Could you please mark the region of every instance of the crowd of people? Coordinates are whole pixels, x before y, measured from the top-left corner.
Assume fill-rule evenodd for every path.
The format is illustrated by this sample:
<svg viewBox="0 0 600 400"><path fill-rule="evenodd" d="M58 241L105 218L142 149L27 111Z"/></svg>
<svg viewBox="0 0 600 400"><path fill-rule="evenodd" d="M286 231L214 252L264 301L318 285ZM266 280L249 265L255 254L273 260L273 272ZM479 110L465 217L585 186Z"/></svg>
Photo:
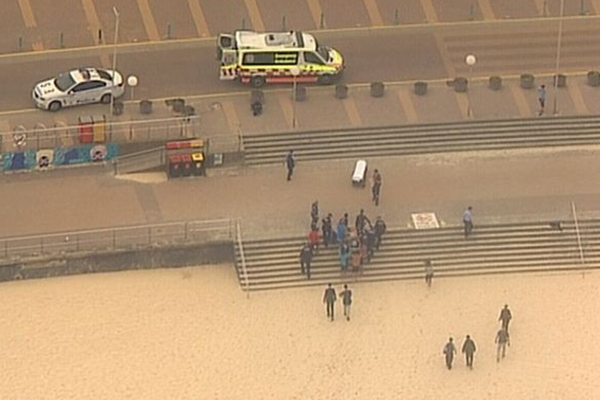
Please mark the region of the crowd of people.
<svg viewBox="0 0 600 400"><path fill-rule="evenodd" d="M329 213L320 220L320 213L319 204L316 200L311 207L311 227L307 241L303 246L300 253L301 272L311 278L311 263L314 256L318 253L321 246L327 248L337 245L341 271L348 272L351 267L353 272L362 272L363 266L371 261L376 250L380 248L387 227L383 219L379 215L373 223L361 208L355 219L355 225L351 227L348 213L344 213L339 219L335 228L333 215Z"/></svg>

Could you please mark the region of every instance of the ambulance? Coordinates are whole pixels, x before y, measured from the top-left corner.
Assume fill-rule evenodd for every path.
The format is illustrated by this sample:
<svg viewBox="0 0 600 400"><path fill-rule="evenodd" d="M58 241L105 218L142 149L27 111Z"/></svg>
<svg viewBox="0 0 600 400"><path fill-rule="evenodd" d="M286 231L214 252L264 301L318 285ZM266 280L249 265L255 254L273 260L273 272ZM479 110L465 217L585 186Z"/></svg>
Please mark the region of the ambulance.
<svg viewBox="0 0 600 400"><path fill-rule="evenodd" d="M330 47L319 45L313 35L298 31L263 33L242 30L229 34L219 34L218 39L217 57L220 62L220 80L239 80L257 89L267 83L293 83L295 78L297 83L308 83L331 84L344 71L344 61L341 53Z"/></svg>

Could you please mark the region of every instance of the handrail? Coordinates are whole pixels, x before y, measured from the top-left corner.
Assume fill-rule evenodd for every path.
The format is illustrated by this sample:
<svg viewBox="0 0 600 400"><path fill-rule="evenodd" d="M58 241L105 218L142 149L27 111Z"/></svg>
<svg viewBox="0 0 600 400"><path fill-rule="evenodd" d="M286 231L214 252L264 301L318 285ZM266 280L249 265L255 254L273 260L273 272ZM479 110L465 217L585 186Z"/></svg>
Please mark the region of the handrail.
<svg viewBox="0 0 600 400"><path fill-rule="evenodd" d="M580 232L579 228L577 215L575 206L574 202L571 202L574 221L576 233L578 244L580 256L581 264L585 266L585 260L582 245Z"/></svg>
<svg viewBox="0 0 600 400"><path fill-rule="evenodd" d="M249 298L249 280L246 265L244 252L242 239L241 234L241 230L239 222L236 223L237 238L238 246L240 253L241 265L242 269L242 273L245 283L246 288L245 290L247 294L247 298Z"/></svg>

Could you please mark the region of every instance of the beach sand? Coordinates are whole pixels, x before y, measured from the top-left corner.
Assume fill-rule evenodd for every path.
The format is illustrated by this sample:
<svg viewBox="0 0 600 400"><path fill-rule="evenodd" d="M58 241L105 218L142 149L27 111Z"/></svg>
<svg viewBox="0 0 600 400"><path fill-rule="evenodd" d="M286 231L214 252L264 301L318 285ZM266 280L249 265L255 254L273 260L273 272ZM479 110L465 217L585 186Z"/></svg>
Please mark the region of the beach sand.
<svg viewBox="0 0 600 400"><path fill-rule="evenodd" d="M240 289L232 266L221 266L124 272L5 283L0 286L0 399L393 399L562 399L600 399L600 317L598 313L600 274L518 275L434 280L431 290L422 281L351 285L355 300L350 321L343 320L339 301L335 323L328 320L322 302L323 288L251 293L249 300ZM458 348L469 333L478 345L473 371L466 368L460 354L451 372L445 368L442 350L449 336L453 336ZM511 324L512 344L505 359L497 364L493 340L499 327L498 316L503 304L508 303L514 315Z"/></svg>

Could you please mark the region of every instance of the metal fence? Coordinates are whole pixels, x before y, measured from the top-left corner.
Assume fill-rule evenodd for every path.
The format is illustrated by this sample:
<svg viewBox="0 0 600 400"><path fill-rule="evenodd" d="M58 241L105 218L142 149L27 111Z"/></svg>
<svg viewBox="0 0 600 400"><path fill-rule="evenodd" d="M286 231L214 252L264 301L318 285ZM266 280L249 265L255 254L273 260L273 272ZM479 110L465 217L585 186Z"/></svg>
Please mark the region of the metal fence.
<svg viewBox="0 0 600 400"><path fill-rule="evenodd" d="M102 130L102 141L114 143L132 143L175 140L191 137L196 137L200 135L200 126L201 116L174 117L158 119L122 121L106 121L101 118L96 122L96 129ZM47 126L42 123L37 123L31 130L22 125L17 126L12 132L0 132L2 151L7 152L17 150L21 151L28 150L36 150L51 148L76 146L80 141L80 125L66 125L62 123L57 123L53 126Z"/></svg>
<svg viewBox="0 0 600 400"><path fill-rule="evenodd" d="M234 221L227 219L219 219L217 220L195 221L188 221L143 225L65 232L42 235L4 238L0 239L0 259L7 260L63 255L80 252L109 251L133 249L195 243L201 244L228 241L233 242L236 233Z"/></svg>

